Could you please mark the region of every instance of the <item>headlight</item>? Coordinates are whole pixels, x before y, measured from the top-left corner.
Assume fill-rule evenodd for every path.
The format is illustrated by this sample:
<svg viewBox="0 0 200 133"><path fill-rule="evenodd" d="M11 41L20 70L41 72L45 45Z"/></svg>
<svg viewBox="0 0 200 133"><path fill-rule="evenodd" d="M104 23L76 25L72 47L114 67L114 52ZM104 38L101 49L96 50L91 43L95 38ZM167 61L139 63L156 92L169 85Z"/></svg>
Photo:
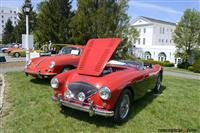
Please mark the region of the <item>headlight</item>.
<svg viewBox="0 0 200 133"><path fill-rule="evenodd" d="M73 93L69 90L67 90L66 92L65 90L64 97L65 97L69 99L74 97Z"/></svg>
<svg viewBox="0 0 200 133"><path fill-rule="evenodd" d="M55 62L53 61L51 61L49 65L49 68L53 68L55 66Z"/></svg>
<svg viewBox="0 0 200 133"><path fill-rule="evenodd" d="M85 100L85 94L82 92L81 91L78 95L78 100L82 102Z"/></svg>
<svg viewBox="0 0 200 133"><path fill-rule="evenodd" d="M58 88L59 84L59 82L57 78L53 78L51 81L51 87L55 89Z"/></svg>
<svg viewBox="0 0 200 133"><path fill-rule="evenodd" d="M111 92L109 88L105 86L101 88L100 87L99 93L100 97L104 100L109 100L107 99L111 98Z"/></svg>

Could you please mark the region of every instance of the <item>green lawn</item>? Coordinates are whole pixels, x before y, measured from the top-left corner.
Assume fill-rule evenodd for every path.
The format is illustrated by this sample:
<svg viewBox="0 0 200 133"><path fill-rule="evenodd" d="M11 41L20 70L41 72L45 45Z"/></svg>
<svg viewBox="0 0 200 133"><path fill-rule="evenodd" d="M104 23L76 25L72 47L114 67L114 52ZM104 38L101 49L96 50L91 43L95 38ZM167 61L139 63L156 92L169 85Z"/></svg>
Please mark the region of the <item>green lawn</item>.
<svg viewBox="0 0 200 133"><path fill-rule="evenodd" d="M61 109L58 104L52 101L51 98L53 91L49 85L49 81L40 81L30 77L26 77L23 73L17 72L9 73L5 76L7 86L6 97L6 105L3 114L1 131L5 132L28 133L54 133L59 132L63 133L72 132L99 132L97 133L106 132L106 133L113 132L132 132L141 133L158 132L158 129L179 128L179 129L186 128L193 128L200 132L200 82L197 80L192 80L176 77L165 76L163 83L163 94L156 96L151 93L149 93L143 98L134 103L134 109L131 113L130 119L125 123L119 125L112 122L110 118L101 117L99 116L89 117L88 113L81 112L67 108Z"/></svg>
<svg viewBox="0 0 200 133"><path fill-rule="evenodd" d="M198 76L200 76L200 73L195 73L191 71L184 69L182 69L174 67L165 67L164 69L165 71L176 72L180 73L193 75Z"/></svg>

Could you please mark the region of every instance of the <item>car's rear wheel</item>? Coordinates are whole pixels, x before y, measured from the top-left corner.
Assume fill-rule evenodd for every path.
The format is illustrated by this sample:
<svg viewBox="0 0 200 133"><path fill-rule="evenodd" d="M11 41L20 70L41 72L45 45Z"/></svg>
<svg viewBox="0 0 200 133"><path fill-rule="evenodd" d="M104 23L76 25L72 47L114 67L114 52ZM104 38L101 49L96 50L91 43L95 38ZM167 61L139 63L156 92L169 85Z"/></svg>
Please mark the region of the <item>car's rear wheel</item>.
<svg viewBox="0 0 200 133"><path fill-rule="evenodd" d="M161 89L161 81L162 83L161 78L161 74L159 74L157 78L156 84L154 90L154 92L158 94L162 92Z"/></svg>
<svg viewBox="0 0 200 133"><path fill-rule="evenodd" d="M128 120L128 117L131 109L132 95L131 91L127 89L125 89L121 94L118 100L115 108L114 119L115 122L124 122Z"/></svg>
<svg viewBox="0 0 200 133"><path fill-rule="evenodd" d="M15 54L14 52L14 57L18 58L19 56L20 58L20 53L16 52Z"/></svg>

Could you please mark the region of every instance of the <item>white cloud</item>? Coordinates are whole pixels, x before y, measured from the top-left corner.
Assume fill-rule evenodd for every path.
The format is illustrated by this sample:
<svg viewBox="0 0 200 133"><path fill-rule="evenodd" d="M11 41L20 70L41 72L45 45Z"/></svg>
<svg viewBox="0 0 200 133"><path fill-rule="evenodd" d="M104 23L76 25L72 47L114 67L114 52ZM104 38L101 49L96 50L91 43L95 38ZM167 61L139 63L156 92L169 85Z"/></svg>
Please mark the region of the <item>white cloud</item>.
<svg viewBox="0 0 200 133"><path fill-rule="evenodd" d="M148 8L154 10L163 12L175 14L182 15L183 13L174 9L164 6L162 6L154 4L146 3L132 0L132 1L129 2L129 6L134 7Z"/></svg>

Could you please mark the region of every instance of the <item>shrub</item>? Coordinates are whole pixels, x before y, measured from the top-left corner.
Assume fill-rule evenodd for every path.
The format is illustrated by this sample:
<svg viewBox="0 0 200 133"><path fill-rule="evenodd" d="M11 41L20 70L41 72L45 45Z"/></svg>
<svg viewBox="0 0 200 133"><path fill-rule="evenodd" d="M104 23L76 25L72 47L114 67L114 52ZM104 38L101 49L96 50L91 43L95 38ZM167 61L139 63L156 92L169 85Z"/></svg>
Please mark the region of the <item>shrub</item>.
<svg viewBox="0 0 200 133"><path fill-rule="evenodd" d="M179 64L176 66L179 68L185 69L189 69L187 68L191 65L187 62L183 62Z"/></svg>
<svg viewBox="0 0 200 133"><path fill-rule="evenodd" d="M168 61L160 62L162 61L156 61L152 59L147 59L149 60L143 60L141 61L153 64L158 64L162 66L169 67L173 67L174 65L175 64Z"/></svg>
<svg viewBox="0 0 200 133"><path fill-rule="evenodd" d="M193 71L197 73L200 73L200 59L198 59L194 62L193 67Z"/></svg>
<svg viewBox="0 0 200 133"><path fill-rule="evenodd" d="M193 71L194 70L193 66L189 66L188 69L189 71Z"/></svg>

